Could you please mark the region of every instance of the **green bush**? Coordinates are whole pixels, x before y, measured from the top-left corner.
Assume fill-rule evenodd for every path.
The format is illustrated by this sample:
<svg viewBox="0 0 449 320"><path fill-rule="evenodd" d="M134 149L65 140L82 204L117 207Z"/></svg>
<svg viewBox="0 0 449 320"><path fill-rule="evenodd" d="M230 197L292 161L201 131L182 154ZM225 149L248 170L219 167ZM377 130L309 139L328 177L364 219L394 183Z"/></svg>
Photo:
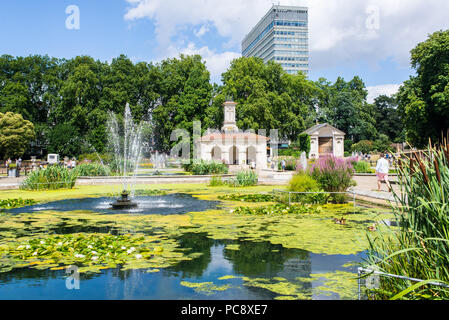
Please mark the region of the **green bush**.
<svg viewBox="0 0 449 320"><path fill-rule="evenodd" d="M354 170L351 164L351 160L345 160L332 156L321 158L314 162L310 168L309 171L312 177L319 183L321 188L328 192L345 192L350 187L355 185L355 183L352 179L354 172ZM346 198L344 194L333 194L331 195L335 203L344 203Z"/></svg>
<svg viewBox="0 0 449 320"><path fill-rule="evenodd" d="M351 151L354 152L361 152L365 154L367 154L373 151L374 149L374 142L372 141L367 140L363 140L351 146Z"/></svg>
<svg viewBox="0 0 449 320"><path fill-rule="evenodd" d="M258 175L253 171L242 171L237 174L236 178L233 182L234 186L244 187L247 186L252 186L257 185L258 181Z"/></svg>
<svg viewBox="0 0 449 320"><path fill-rule="evenodd" d="M50 190L66 188L70 189L73 188L76 182L77 176L76 172L63 167L55 166L50 166L46 168L48 169L43 169L32 172L23 182L20 187L20 189L27 190Z"/></svg>
<svg viewBox="0 0 449 320"><path fill-rule="evenodd" d="M79 165L74 169L74 170L78 177L79 176L89 177L94 176L110 176L111 174L111 170L108 166L102 165L98 163L84 163Z"/></svg>
<svg viewBox="0 0 449 320"><path fill-rule="evenodd" d="M306 204L322 204L326 203L331 195L320 192L324 192L320 187L319 183L315 180L307 173L299 173L292 177L290 181L288 190L294 192L319 192L321 193L309 194L295 194L293 193L289 195L287 194L280 200L283 202L297 202Z"/></svg>
<svg viewBox="0 0 449 320"><path fill-rule="evenodd" d="M105 153L103 154L92 153L88 153L86 154L82 154L77 157L77 158L79 162L84 162L82 161L86 160L94 162L101 163L100 159L102 160L104 164L112 162L114 157L113 156L113 155Z"/></svg>
<svg viewBox="0 0 449 320"><path fill-rule="evenodd" d="M228 173L228 169L226 165L222 163L213 161L194 161L188 164L184 164L183 167L185 171L190 172L194 175L213 175L226 174Z"/></svg>
<svg viewBox="0 0 449 320"><path fill-rule="evenodd" d="M356 173L374 173L375 171L376 170L372 169L369 163L364 161L358 161L360 162L355 162L353 165L353 167Z"/></svg>
<svg viewBox="0 0 449 320"><path fill-rule="evenodd" d="M230 179L228 183L228 185L235 187L239 187L252 186L257 185L258 181L258 177L256 173L253 171L242 171L237 174L237 175L235 179Z"/></svg>
<svg viewBox="0 0 449 320"><path fill-rule="evenodd" d="M214 187L226 185L226 182L222 180L222 177L220 176L213 176L210 181L208 185L209 186Z"/></svg>
<svg viewBox="0 0 449 320"><path fill-rule="evenodd" d="M282 149L278 150L278 156L288 157L292 157L299 158L301 155L302 153L303 152L298 149L293 148L290 148L286 149Z"/></svg>

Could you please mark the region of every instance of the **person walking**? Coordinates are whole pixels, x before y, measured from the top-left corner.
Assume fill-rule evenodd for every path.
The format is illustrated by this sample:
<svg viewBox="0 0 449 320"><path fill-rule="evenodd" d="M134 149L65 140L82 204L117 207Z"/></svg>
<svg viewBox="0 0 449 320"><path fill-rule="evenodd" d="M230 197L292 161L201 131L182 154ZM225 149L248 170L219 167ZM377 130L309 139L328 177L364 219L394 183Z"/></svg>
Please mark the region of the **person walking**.
<svg viewBox="0 0 449 320"><path fill-rule="evenodd" d="M384 180L390 192L392 191L391 186L389 182L389 176L388 178L389 170L389 161L385 158L385 154L383 152L380 156L380 158L377 162L376 171L378 187L378 190L380 193L381 189L381 184Z"/></svg>

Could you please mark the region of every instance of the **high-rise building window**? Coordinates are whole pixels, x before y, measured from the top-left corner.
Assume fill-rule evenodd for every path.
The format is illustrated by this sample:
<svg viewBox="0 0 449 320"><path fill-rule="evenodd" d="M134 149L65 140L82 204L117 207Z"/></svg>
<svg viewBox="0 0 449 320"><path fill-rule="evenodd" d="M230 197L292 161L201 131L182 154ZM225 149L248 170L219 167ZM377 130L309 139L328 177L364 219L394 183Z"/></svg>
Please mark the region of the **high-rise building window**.
<svg viewBox="0 0 449 320"><path fill-rule="evenodd" d="M274 61L281 64L285 71L291 74L295 74L299 71L303 71L307 74L309 69L308 32L308 8L303 7L285 6L278 6L274 5L268 12L242 41L242 55L246 57L258 57L264 59L265 62Z"/></svg>

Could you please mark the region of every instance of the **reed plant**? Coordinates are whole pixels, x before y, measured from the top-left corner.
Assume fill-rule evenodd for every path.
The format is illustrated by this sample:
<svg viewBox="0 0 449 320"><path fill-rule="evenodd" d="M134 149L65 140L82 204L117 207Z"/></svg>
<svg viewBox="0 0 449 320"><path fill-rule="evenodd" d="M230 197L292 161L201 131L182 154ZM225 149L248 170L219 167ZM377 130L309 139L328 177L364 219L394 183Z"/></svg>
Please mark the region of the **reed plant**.
<svg viewBox="0 0 449 320"><path fill-rule="evenodd" d="M20 189L27 190L45 190L66 189L70 189L74 187L77 178L77 174L75 170L70 170L66 168L58 166L50 166L45 169L41 169L33 172L26 178L20 186Z"/></svg>
<svg viewBox="0 0 449 320"><path fill-rule="evenodd" d="M232 179L230 183L234 185L234 186L241 187L254 186L258 184L258 176L256 172L254 171L249 170L246 170L238 172L235 179Z"/></svg>
<svg viewBox="0 0 449 320"><path fill-rule="evenodd" d="M386 277L381 277L380 286L374 293L374 299L449 299L449 288L444 286L449 284L449 144L447 138L440 146L434 147L430 143L427 152L415 153L410 157L398 161L398 176L400 184L400 192L395 193L396 205L393 206L394 215L399 222L399 230L389 229L383 229L373 236L369 236L370 248L367 260L367 268L391 274L422 280L417 282ZM443 284L441 286L432 285L430 282Z"/></svg>
<svg viewBox="0 0 449 320"><path fill-rule="evenodd" d="M93 163L84 163L77 166L74 170L78 176L90 177L93 176L110 176L111 174L111 170L109 166L107 166L97 163L91 162Z"/></svg>

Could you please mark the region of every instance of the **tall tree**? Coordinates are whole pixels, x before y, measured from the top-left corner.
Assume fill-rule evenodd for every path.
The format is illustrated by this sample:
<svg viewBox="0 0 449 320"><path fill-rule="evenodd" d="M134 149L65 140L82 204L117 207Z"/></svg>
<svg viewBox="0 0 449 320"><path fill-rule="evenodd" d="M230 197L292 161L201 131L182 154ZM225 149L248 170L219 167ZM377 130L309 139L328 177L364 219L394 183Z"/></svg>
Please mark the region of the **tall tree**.
<svg viewBox="0 0 449 320"><path fill-rule="evenodd" d="M409 142L418 147L424 147L428 142L429 138L437 142L441 137L449 128L449 30L434 32L426 41L419 44L411 51L411 65L416 71L417 75L404 82L398 93L399 106L399 110L403 119L406 130L406 136Z"/></svg>
<svg viewBox="0 0 449 320"><path fill-rule="evenodd" d="M172 147L176 142L170 141L171 133L176 129L186 129L191 135L193 130L193 120L201 121L204 129L211 123L207 111L210 105L212 97L212 86L210 83L210 75L200 55L188 56L182 55L178 58L164 60L158 67L161 76L159 104L154 107L153 116L154 130L158 133L156 136L156 148L160 151L169 153Z"/></svg>
<svg viewBox="0 0 449 320"><path fill-rule="evenodd" d="M314 100L317 94L317 87L301 73L296 75L287 74L282 68L280 64L271 61L264 65L263 59L251 57L235 59L228 70L222 75L223 81L223 87L216 102L222 103L226 97L231 96L237 103L237 125L244 130L251 129L255 130L266 129L268 134L270 129L279 129L280 136L295 141L300 133L306 128L305 121L309 124L313 123L315 116ZM216 108L222 107L216 103Z"/></svg>
<svg viewBox="0 0 449 320"><path fill-rule="evenodd" d="M403 127L402 120L399 113L398 109L397 100L394 96L389 97L385 95L381 95L375 99L374 103L376 126L379 134L383 134L387 136L391 141L398 142L403 142L405 137Z"/></svg>
<svg viewBox="0 0 449 320"><path fill-rule="evenodd" d="M351 81L347 82L339 76L334 84L323 78L319 79L316 84L320 91L318 98L317 120L321 122L326 122L345 132L348 138L356 142L363 140L372 140L376 138L378 133L375 126L374 107L366 101L368 93L364 83L360 78L356 76Z"/></svg>

